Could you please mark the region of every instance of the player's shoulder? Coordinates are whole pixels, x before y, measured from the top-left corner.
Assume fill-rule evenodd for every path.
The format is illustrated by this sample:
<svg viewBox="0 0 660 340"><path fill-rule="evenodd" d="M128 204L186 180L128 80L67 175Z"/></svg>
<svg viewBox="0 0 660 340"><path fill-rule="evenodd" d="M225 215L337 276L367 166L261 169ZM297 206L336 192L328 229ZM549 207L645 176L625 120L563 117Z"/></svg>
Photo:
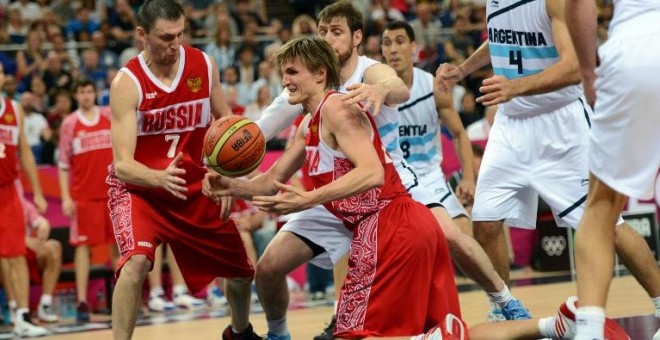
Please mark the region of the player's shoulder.
<svg viewBox="0 0 660 340"><path fill-rule="evenodd" d="M62 128L75 125L79 122L79 116L78 111L73 111L62 120L61 126Z"/></svg>

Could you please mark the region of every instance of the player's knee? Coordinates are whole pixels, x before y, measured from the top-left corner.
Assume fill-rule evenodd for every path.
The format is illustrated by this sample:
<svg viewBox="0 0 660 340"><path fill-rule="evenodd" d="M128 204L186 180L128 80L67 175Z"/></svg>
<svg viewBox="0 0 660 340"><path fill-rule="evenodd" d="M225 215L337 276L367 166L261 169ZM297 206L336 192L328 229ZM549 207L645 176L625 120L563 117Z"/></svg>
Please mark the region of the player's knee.
<svg viewBox="0 0 660 340"><path fill-rule="evenodd" d="M56 240L49 240L46 242L46 246L48 250L49 256L50 259L55 262L61 262L62 254L62 246L60 242Z"/></svg>
<svg viewBox="0 0 660 340"><path fill-rule="evenodd" d="M263 256L257 263L256 278L257 281L269 281L274 279L278 277L286 275L277 265L276 261L273 261L268 257Z"/></svg>
<svg viewBox="0 0 660 340"><path fill-rule="evenodd" d="M243 278L235 278L227 279L227 285L231 287L247 287L251 286L252 281L252 277L245 277Z"/></svg>
<svg viewBox="0 0 660 340"><path fill-rule="evenodd" d="M120 278L121 276L133 283L140 284L146 277L151 267L151 261L144 255L138 254L132 256L124 265L121 270Z"/></svg>

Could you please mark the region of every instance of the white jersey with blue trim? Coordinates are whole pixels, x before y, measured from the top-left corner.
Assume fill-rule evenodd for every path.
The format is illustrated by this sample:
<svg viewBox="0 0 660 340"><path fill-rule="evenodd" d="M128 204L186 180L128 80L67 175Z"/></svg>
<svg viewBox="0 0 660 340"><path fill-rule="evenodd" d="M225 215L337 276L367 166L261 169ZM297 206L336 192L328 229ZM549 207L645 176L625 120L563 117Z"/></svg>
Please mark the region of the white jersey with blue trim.
<svg viewBox="0 0 660 340"><path fill-rule="evenodd" d="M613 0L614 8L613 17L609 27L609 33L611 36L619 25L632 19L637 16L654 11L660 11L660 1L656 0Z"/></svg>
<svg viewBox="0 0 660 340"><path fill-rule="evenodd" d="M487 21L490 57L494 73L509 79L513 79L533 75L539 73L558 62L559 56L552 34L551 19L546 10L545 0L490 0L487 7ZM583 92L581 85L571 85L555 91L543 94L516 97L505 103L499 105L498 113L510 115L534 114L551 112L577 100Z"/></svg>
<svg viewBox="0 0 660 340"><path fill-rule="evenodd" d="M440 127L433 89L434 76L429 73L416 67L413 70L413 80L409 100L399 106L399 129L400 145L403 156L419 175L424 175L433 171L439 171L442 157L439 134Z"/></svg>
<svg viewBox="0 0 660 340"><path fill-rule="evenodd" d="M403 155L399 146L399 115L397 107L391 107L383 105L379 114L374 117L381 139L394 163L397 164L403 161ZM349 79L339 87L338 91L344 93L349 92L345 89L350 85L363 82L364 74L367 68L380 62L364 56L359 56L357 67Z"/></svg>

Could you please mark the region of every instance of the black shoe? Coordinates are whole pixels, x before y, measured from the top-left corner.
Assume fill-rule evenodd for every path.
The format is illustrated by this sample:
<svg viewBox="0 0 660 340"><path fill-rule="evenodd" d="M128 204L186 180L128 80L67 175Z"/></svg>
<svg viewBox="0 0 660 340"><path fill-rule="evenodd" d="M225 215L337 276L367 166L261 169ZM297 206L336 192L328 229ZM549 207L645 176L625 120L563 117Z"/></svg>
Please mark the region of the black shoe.
<svg viewBox="0 0 660 340"><path fill-rule="evenodd" d="M265 340L265 338L260 336L254 332L253 328L251 324L249 324L246 330L241 333L235 333L232 329L230 324L223 332L222 335L222 340Z"/></svg>
<svg viewBox="0 0 660 340"><path fill-rule="evenodd" d="M336 323L336 315L333 315L330 323L326 325L326 326L322 333L314 337L313 340L331 340L335 339L333 334L335 329Z"/></svg>
<svg viewBox="0 0 660 340"><path fill-rule="evenodd" d="M76 316L76 322L79 323L86 323L90 322L90 309L89 305L85 302L80 302L77 307Z"/></svg>

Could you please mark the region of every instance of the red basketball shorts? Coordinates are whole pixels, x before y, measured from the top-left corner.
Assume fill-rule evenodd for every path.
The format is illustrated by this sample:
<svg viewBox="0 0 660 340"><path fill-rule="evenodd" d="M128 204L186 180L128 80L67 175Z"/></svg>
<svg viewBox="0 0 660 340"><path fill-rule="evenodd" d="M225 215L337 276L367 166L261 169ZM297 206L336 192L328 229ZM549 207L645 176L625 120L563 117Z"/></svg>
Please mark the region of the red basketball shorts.
<svg viewBox="0 0 660 340"><path fill-rule="evenodd" d="M16 186L16 182L12 182L8 184L0 186L0 198L2 198L2 202L0 205L0 257L7 258L15 257L25 255L26 251L25 238L26 228L25 215L22 201Z"/></svg>
<svg viewBox="0 0 660 340"><path fill-rule="evenodd" d="M164 242L170 246L187 284L192 293L203 289L216 277L232 278L252 278L255 270L247 256L245 246L233 221L222 222L220 218L220 207L200 192L188 192L186 200L163 200L156 197L145 197L139 194L128 192L124 184L114 179L110 186L110 210L115 236L121 257L118 266L118 275L128 259L137 254L145 255L153 264L156 247Z"/></svg>
<svg viewBox="0 0 660 340"><path fill-rule="evenodd" d="M378 213L364 220L355 230L350 252L348 276L342 289L337 314L336 337L345 338L383 337L390 336L411 336L424 333L437 326L444 327L448 315L453 315L462 325L458 296L446 241L433 215L427 207L407 197L402 197L394 200Z"/></svg>
<svg viewBox="0 0 660 340"><path fill-rule="evenodd" d="M71 221L70 236L69 242L72 246L85 245L93 246L104 244L114 244L115 242L107 199L101 200L76 200L75 203L74 215Z"/></svg>

